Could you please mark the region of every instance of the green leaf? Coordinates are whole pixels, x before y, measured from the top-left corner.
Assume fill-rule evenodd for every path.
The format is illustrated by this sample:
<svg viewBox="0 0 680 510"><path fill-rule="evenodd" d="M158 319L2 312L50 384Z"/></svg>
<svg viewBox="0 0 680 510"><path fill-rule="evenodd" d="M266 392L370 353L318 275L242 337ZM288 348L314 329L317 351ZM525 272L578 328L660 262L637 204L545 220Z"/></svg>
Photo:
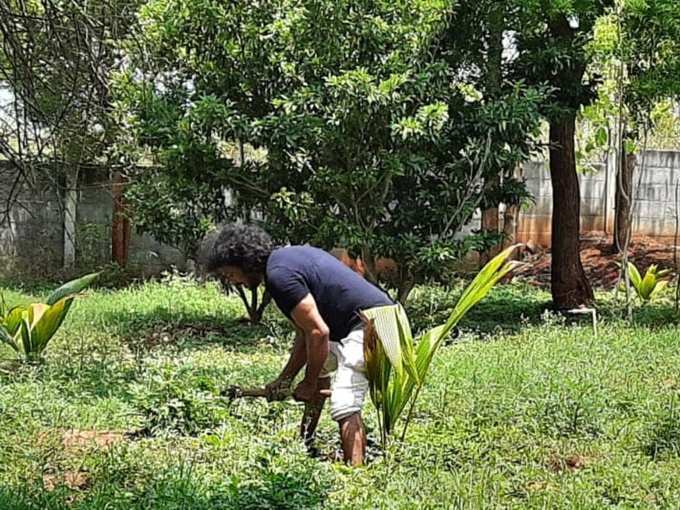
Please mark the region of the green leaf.
<svg viewBox="0 0 680 510"><path fill-rule="evenodd" d="M394 319L399 317L397 309L399 305L386 305L388 306L376 307L363 311L363 314L370 320L372 320L379 340L388 359L397 373L403 372L403 363L398 321Z"/></svg>
<svg viewBox="0 0 680 510"><path fill-rule="evenodd" d="M471 283L465 290L448 319L441 333L441 337L437 343L447 336L465 314L470 309L485 297L494 285L520 264L517 262L512 262L508 263L507 260L519 245L513 245L500 253L487 263Z"/></svg>
<svg viewBox="0 0 680 510"><path fill-rule="evenodd" d="M5 317L3 324L6 329L12 337L16 336L21 326L23 318L23 314L28 310L25 306L14 306L8 313Z"/></svg>
<svg viewBox="0 0 680 510"><path fill-rule="evenodd" d="M32 328L32 338L33 348L36 354L41 353L62 324L70 308L74 298L70 297L61 300L53 305L41 310L41 315L34 320Z"/></svg>
<svg viewBox="0 0 680 510"><path fill-rule="evenodd" d="M652 293L657 283L656 275L655 274L656 270L656 266L650 266L646 272L644 278L643 278L638 292L641 298L646 301L650 299Z"/></svg>
<svg viewBox="0 0 680 510"><path fill-rule="evenodd" d="M604 126L600 126L597 130L595 135L595 139L596 143L599 147L602 147L606 145L608 141L608 134L607 130Z"/></svg>
<svg viewBox="0 0 680 510"><path fill-rule="evenodd" d="M660 280L662 281L658 281L656 285L652 291L650 295L650 299L654 297L664 290L663 289L667 287L669 283L667 280Z"/></svg>
<svg viewBox="0 0 680 510"><path fill-rule="evenodd" d="M68 282L57 289L48 297L47 302L48 305L52 305L64 298L79 293L92 284L101 273L95 273L89 274L75 280Z"/></svg>
<svg viewBox="0 0 680 510"><path fill-rule="evenodd" d="M663 270L657 271L656 275L657 279L665 278L666 277L672 273L674 271L671 269L665 269Z"/></svg>
<svg viewBox="0 0 680 510"><path fill-rule="evenodd" d="M21 352L19 347L14 340L14 338L12 337L4 326L0 325L0 342L8 345L17 352Z"/></svg>
<svg viewBox="0 0 680 510"><path fill-rule="evenodd" d="M395 318L399 331L400 346L401 348L403 360L403 365L408 373L417 383L419 379L416 366L414 344L409 321L405 311L400 303L398 304L395 313L396 317Z"/></svg>
<svg viewBox="0 0 680 510"><path fill-rule="evenodd" d="M628 272L631 283L635 289L639 292L640 287L642 280L641 276L639 272L635 266L630 262L628 262Z"/></svg>
<svg viewBox="0 0 680 510"><path fill-rule="evenodd" d="M33 350L32 345L31 326L29 320L28 309L22 313L21 326L19 330L22 343L23 351L27 359L31 359Z"/></svg>
<svg viewBox="0 0 680 510"><path fill-rule="evenodd" d="M28 314L28 319L32 329L38 320L39 321L43 314L49 309L49 305L42 303L32 303L25 308Z"/></svg>
<svg viewBox="0 0 680 510"><path fill-rule="evenodd" d="M445 327L443 324L428 331L420 337L416 347L416 366L420 381L423 383L437 346L442 338L446 338L443 334Z"/></svg>
<svg viewBox="0 0 680 510"><path fill-rule="evenodd" d="M507 260L518 246L512 246L493 258L480 272L465 290L445 324L434 328L424 333L414 347L411 329L407 316L401 305L392 305L363 310L362 315L367 325L365 330L364 349L366 368L372 400L378 412L384 438L391 433L404 410L410 402L412 410L420 389L424 383L435 353L451 330L469 309L485 297L493 286L518 264ZM408 418L404 427L404 432L408 426Z"/></svg>

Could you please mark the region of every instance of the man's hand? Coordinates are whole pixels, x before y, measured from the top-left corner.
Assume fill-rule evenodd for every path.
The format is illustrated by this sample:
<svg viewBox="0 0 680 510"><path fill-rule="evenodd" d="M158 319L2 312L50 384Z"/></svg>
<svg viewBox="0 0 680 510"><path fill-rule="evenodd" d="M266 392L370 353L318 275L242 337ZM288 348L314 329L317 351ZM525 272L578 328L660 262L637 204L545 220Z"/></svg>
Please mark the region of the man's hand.
<svg viewBox="0 0 680 510"><path fill-rule="evenodd" d="M304 380L298 384L293 394L293 398L297 401L305 402L309 402L314 399L317 393L317 386L316 382L311 383Z"/></svg>
<svg viewBox="0 0 680 510"><path fill-rule="evenodd" d="M310 402L318 400L324 397L330 396L331 392L329 389L320 389L318 385L318 381L310 382L303 380L298 385L293 393L293 397L296 401L305 402Z"/></svg>
<svg viewBox="0 0 680 510"><path fill-rule="evenodd" d="M276 380L270 383L265 386L266 393L266 397L268 401L281 401L287 399L291 394L291 390L292 380L283 378L277 378Z"/></svg>

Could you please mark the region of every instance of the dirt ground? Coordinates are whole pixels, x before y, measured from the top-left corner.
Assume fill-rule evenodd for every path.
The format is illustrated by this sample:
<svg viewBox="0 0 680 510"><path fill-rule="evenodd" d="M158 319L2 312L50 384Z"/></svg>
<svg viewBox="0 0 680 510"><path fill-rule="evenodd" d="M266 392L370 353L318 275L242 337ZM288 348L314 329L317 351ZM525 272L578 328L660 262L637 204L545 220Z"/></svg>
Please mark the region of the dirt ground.
<svg viewBox="0 0 680 510"><path fill-rule="evenodd" d="M611 246L611 239L603 238L582 240L581 259L588 278L593 286L608 289L613 288L617 283L619 268L617 264L621 259L620 254L613 253ZM661 268L674 269L674 247L669 244L662 244L652 238L638 237L632 240L630 247L630 259L642 273L652 264L656 264ZM536 248L534 253L525 252L524 261L528 262L528 266L518 273L518 276L525 277L540 286L550 286L550 274L551 256L548 250ZM680 246L677 255L680 259Z"/></svg>

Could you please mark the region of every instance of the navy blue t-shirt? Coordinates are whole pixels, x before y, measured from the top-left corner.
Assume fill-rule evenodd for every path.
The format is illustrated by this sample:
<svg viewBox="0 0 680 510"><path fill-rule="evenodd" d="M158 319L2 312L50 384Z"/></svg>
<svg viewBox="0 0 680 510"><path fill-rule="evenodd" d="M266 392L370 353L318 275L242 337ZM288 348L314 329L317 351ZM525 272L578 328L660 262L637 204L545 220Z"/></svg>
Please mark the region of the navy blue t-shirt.
<svg viewBox="0 0 680 510"><path fill-rule="evenodd" d="M361 322L358 312L373 307L394 304L388 295L380 289L346 266L332 255L320 249L305 245L284 247L274 250L268 260L266 268L266 287L280 310L290 319L293 310L307 294L312 294L321 316L329 328L331 341L339 341L346 337L353 328Z"/></svg>

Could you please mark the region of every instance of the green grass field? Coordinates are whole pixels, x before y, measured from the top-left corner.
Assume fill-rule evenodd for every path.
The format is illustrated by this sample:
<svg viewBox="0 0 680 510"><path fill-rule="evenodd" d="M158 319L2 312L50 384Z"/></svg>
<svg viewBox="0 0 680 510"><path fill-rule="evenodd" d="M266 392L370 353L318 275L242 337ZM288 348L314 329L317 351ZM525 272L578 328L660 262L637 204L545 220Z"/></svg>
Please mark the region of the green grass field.
<svg viewBox="0 0 680 510"><path fill-rule="evenodd" d="M252 327L238 321L243 312L237 300L222 296L216 288L176 279L114 291L92 291L79 299L40 367L14 364L12 351L0 346L0 509L155 509L372 508L674 508L680 500L680 346L676 317L670 305L659 304L638 312L634 327L616 318L620 310L605 297L598 338L586 323L571 323L542 312L550 296L519 283L499 288L462 323L460 335L439 352L405 444L394 444L385 456L374 443L368 466L354 470L329 460L339 446L334 422L324 415L318 438L321 458L310 458L296 438L301 408L295 403L234 402L230 407L216 396L228 384L256 385L274 378L283 363L292 335L272 307L263 326ZM460 289L450 291L419 289L409 312L417 330L443 317ZM365 412L371 438L378 439L375 416L369 402ZM31 298L26 293L1 287L10 303Z"/></svg>

